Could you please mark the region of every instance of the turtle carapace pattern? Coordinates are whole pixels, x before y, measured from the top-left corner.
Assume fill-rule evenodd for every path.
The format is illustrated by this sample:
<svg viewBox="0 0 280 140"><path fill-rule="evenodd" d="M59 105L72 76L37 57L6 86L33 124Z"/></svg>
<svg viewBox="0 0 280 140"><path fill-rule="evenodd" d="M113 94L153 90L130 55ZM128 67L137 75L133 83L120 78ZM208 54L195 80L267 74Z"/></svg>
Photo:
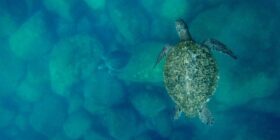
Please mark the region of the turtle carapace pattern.
<svg viewBox="0 0 280 140"><path fill-rule="evenodd" d="M187 117L194 117L199 116L202 122L206 124L213 124L213 118L210 111L208 109L206 104L214 93L217 86L218 78L219 80L217 64L210 50L216 50L225 53L235 59L237 58L224 44L214 39L207 39L202 43L198 43L193 40L188 29L187 25L181 18L175 22L176 28L180 41L176 45L172 46L168 46L164 47L162 51L158 57L157 61L155 65L166 55L166 61L164 67L164 81L166 89L169 95L176 105L177 111L175 117L176 119L182 111Z"/></svg>

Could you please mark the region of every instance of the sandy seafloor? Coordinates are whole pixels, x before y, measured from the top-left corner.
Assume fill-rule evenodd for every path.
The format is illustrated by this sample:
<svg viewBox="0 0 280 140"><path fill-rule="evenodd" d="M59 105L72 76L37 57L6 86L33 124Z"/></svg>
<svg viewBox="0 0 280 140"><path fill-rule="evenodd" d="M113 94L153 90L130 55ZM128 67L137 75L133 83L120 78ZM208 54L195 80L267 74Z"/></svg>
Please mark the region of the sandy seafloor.
<svg viewBox="0 0 280 140"><path fill-rule="evenodd" d="M280 58L280 15L280 0L274 0L40 0L0 0L0 140L280 140ZM215 118L214 126L208 126L201 123L198 118L187 118L182 116L177 120L173 120L175 106L165 90L162 76L163 62L154 69L152 68L158 54L165 44L175 44L179 40L174 27L174 21L179 18L184 19L188 25L193 38L198 42L210 37L218 39L228 46L239 58L234 60L224 54L212 52L218 63L220 77L217 90L209 103L209 107Z"/></svg>

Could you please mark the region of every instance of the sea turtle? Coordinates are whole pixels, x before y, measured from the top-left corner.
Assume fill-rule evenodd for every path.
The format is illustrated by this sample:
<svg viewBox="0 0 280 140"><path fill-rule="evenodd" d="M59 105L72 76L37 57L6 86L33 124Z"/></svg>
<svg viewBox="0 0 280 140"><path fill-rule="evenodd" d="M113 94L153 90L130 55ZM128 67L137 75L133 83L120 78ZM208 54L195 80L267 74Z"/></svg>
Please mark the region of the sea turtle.
<svg viewBox="0 0 280 140"><path fill-rule="evenodd" d="M209 125L213 124L213 118L211 114L206 105L210 98L214 93L216 88L218 79L219 79L217 65L215 60L212 54L211 55L211 50L214 50L222 52L230 56L234 59L237 59L233 52L227 48L224 44L214 39L207 39L201 43L196 42L192 38L187 25L182 19L178 19L175 23L176 28L180 41L174 46L166 45L162 50L158 57L156 62L154 66L156 66L165 55L167 57L164 68L164 80L165 86L169 95L176 104L176 108L175 120L179 117L182 111L187 117L192 117L199 116L200 120L204 123Z"/></svg>

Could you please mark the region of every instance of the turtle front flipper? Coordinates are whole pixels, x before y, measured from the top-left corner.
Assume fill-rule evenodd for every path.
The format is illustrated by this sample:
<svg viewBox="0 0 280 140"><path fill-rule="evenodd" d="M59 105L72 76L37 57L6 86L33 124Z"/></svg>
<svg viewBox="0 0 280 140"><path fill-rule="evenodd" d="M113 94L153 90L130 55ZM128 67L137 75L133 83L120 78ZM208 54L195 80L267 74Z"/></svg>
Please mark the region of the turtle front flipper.
<svg viewBox="0 0 280 140"><path fill-rule="evenodd" d="M165 45L165 46L161 51L157 58L156 62L153 67L154 69L157 65L158 64L159 64L162 59L166 56L172 47L173 46L167 45Z"/></svg>
<svg viewBox="0 0 280 140"><path fill-rule="evenodd" d="M187 24L181 19L177 19L179 20L176 20L175 24L176 30L180 39L180 41L188 41L192 40Z"/></svg>
<svg viewBox="0 0 280 140"><path fill-rule="evenodd" d="M204 41L203 42L202 44L209 48L209 49L218 51L226 54L230 56L234 59L237 59L237 57L231 50L226 47L226 45L225 45L219 41L214 39L208 39Z"/></svg>

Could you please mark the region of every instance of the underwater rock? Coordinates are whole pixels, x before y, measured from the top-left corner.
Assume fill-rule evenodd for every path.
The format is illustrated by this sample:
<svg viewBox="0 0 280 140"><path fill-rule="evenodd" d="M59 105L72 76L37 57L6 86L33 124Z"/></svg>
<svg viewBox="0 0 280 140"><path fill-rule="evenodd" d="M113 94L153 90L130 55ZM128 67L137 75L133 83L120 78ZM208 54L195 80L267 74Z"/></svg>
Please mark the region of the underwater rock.
<svg viewBox="0 0 280 140"><path fill-rule="evenodd" d="M118 75L119 77L127 82L162 82L163 80L162 70L163 68L163 62L154 68L153 67L156 61L156 59L159 54L159 53L164 46L164 44L156 42L148 42L140 45L134 48L131 52L131 58L128 63L126 67L122 69L122 70Z"/></svg>
<svg viewBox="0 0 280 140"><path fill-rule="evenodd" d="M110 52L105 59L106 63L105 61L106 64L110 69L117 70L124 68L128 63L130 58L130 54L128 52L120 50L115 50L111 52Z"/></svg>
<svg viewBox="0 0 280 140"><path fill-rule="evenodd" d="M162 16L170 20L174 21L185 16L185 15L190 12L188 12L190 8L189 9L190 5L188 2L190 1L182 0L164 0L164 1L161 6L160 8L160 12L161 16Z"/></svg>
<svg viewBox="0 0 280 140"><path fill-rule="evenodd" d="M48 69L48 62L42 61L37 62L31 61L32 65L28 65L27 67L26 74L22 81L20 82L18 87L17 90L17 94L23 101L30 102L36 102L40 100L42 96L48 94L50 90L49 85L49 77L47 69ZM40 63L41 64L36 64L36 63Z"/></svg>
<svg viewBox="0 0 280 140"><path fill-rule="evenodd" d="M72 16L71 9L73 5L74 0L43 0L43 3L47 10L58 15L59 16L65 19L66 20L72 21L70 20L72 20Z"/></svg>
<svg viewBox="0 0 280 140"><path fill-rule="evenodd" d="M17 117L16 115L14 122L15 120L15 126L21 131L27 130L29 126L28 122L28 118L23 114L17 114Z"/></svg>
<svg viewBox="0 0 280 140"><path fill-rule="evenodd" d="M116 50L112 51L105 55L102 59L102 61L98 67L99 70L104 70L109 72L107 73L114 75L114 73L117 73L121 71L128 63L130 59L131 55L127 52L119 49L120 50Z"/></svg>
<svg viewBox="0 0 280 140"><path fill-rule="evenodd" d="M271 33L275 28L275 19L271 17L274 15L273 11L265 10L266 6L261 5L257 3L253 4L249 2L240 2L237 6L231 7L233 6L229 3L222 4L214 8L207 10L200 14L195 18L191 24L190 29L191 33L193 33L194 37L201 41L206 38L210 36L216 38L218 38L230 46L235 49L240 56L246 56L249 48L251 53L252 51L263 48L267 48L271 45L270 43L272 38ZM248 45L252 46L252 44L256 47L247 47ZM254 56L254 53L250 54Z"/></svg>
<svg viewBox="0 0 280 140"><path fill-rule="evenodd" d="M173 140L179 140L194 139L194 132L199 131L201 130L197 130L197 128L193 126L192 121L191 121L184 119L179 119L181 120L176 120L180 122L178 123L172 123L174 124L173 126L172 131L168 139ZM204 126L202 126L202 129L207 129L204 124ZM198 125L203 125L199 122L200 124ZM213 133L214 135L216 134L214 133Z"/></svg>
<svg viewBox="0 0 280 140"><path fill-rule="evenodd" d="M190 4L190 1L182 0L171 0L173 1L167 0L140 0L140 2L147 12L151 15L155 17L155 18L159 16L169 21L175 21L176 19L181 18L185 16L190 13L190 9L191 5L192 7L194 6Z"/></svg>
<svg viewBox="0 0 280 140"><path fill-rule="evenodd" d="M242 140L246 139L259 140L269 139L270 138L261 137L263 136L258 136L258 134L255 134L251 132L249 128L245 127L244 127L240 129L239 127L238 132L237 130L236 134L233 138L233 140Z"/></svg>
<svg viewBox="0 0 280 140"><path fill-rule="evenodd" d="M185 140L190 137L187 131L184 131L184 129L182 130L174 130L171 134L169 138L171 140Z"/></svg>
<svg viewBox="0 0 280 140"><path fill-rule="evenodd" d="M0 70L1 68L0 75L0 97L13 95L12 94L13 92L14 94L16 90L18 86L18 85L25 73L25 68L24 64L20 59L15 57L11 51L7 48L6 44L2 42L3 44L1 45L4 45L0 47L0 53L1 57L0 62Z"/></svg>
<svg viewBox="0 0 280 140"><path fill-rule="evenodd" d="M122 44L134 45L139 43L145 38L149 35L149 24L147 18L145 18L144 12L141 12L141 9L135 5L132 7L128 6L129 1L124 0L121 0L117 1L111 1L108 5L109 15L116 28L119 31L116 33L120 33L121 38L124 38L120 42L124 43Z"/></svg>
<svg viewBox="0 0 280 140"><path fill-rule="evenodd" d="M24 0L26 7L27 10L25 11L29 13L28 14L32 13L37 10L38 10L38 5L42 4L41 3L41 1L33 0Z"/></svg>
<svg viewBox="0 0 280 140"><path fill-rule="evenodd" d="M31 84L25 81L23 81L19 86L17 90L17 94L19 97L25 101L30 102L35 102L39 100L44 92L43 90L39 89L41 87L36 87L36 85Z"/></svg>
<svg viewBox="0 0 280 140"><path fill-rule="evenodd" d="M169 137L172 131L172 122L173 116L168 113L167 111L163 111L159 113L158 112L157 116L155 116L147 121L147 127L150 129L154 130L163 137L165 138Z"/></svg>
<svg viewBox="0 0 280 140"><path fill-rule="evenodd" d="M94 73L91 79L90 78L86 84L85 82L84 97L85 101L84 102L84 106L86 110L93 114L101 114L105 112L110 108L113 106L120 104L123 100L124 96L124 91L122 86L120 82L112 77L106 73L102 72L97 72L95 73Z"/></svg>
<svg viewBox="0 0 280 140"><path fill-rule="evenodd" d="M228 23L225 27L221 35L224 39L233 45L238 49L242 51L240 55L248 55L247 53L248 51L255 52L253 51L258 52L260 48L261 49L269 48L271 45L273 37L270 32L273 32L277 26L274 22L275 22L275 20L272 16L274 15L273 11L266 10L262 5L258 5L256 4L252 5L251 3L243 3L245 4L240 4L232 13L229 19ZM255 59L259 59L254 62L260 61L260 59L265 59L265 57L259 57L260 53L256 53ZM250 44L250 46L254 45L254 47L245 47ZM234 40L233 41L232 36L236 36ZM251 56L254 56L254 53L252 53Z"/></svg>
<svg viewBox="0 0 280 140"><path fill-rule="evenodd" d="M152 136L150 135L148 134L150 133L143 133L141 134L140 134L134 137L133 140L154 140Z"/></svg>
<svg viewBox="0 0 280 140"><path fill-rule="evenodd" d="M1 39L3 36L3 38L8 37L14 33L17 29L19 25L18 24L14 18L15 17L10 16L12 15L4 11L0 11L0 35Z"/></svg>
<svg viewBox="0 0 280 140"><path fill-rule="evenodd" d="M105 136L104 137L101 133L100 135L99 133L92 130L90 131L84 136L84 140L108 140L109 138Z"/></svg>
<svg viewBox="0 0 280 140"><path fill-rule="evenodd" d="M276 8L280 13L280 2L278 1L274 1L276 2L275 6L276 4Z"/></svg>
<svg viewBox="0 0 280 140"><path fill-rule="evenodd" d="M76 32L81 33L89 34L90 33L94 30L94 26L90 19L89 18L85 16L85 17L82 18L77 21L77 23L73 23L72 27L73 26L76 26Z"/></svg>
<svg viewBox="0 0 280 140"><path fill-rule="evenodd" d="M194 38L198 39L198 41L201 41L210 37L216 38L219 37L219 36L227 25L229 21L230 15L232 11L229 7L225 5L221 5L214 9L207 10L201 13L190 23L190 28L189 26L190 31Z"/></svg>
<svg viewBox="0 0 280 140"><path fill-rule="evenodd" d="M106 0L84 0L87 5L93 10L97 10L104 9L106 4Z"/></svg>
<svg viewBox="0 0 280 140"><path fill-rule="evenodd" d="M79 139L83 137L90 128L91 124L91 120L89 115L84 112L83 112L79 111L81 112L76 112L72 114L69 115L69 116L65 122L63 126L63 129L66 136L70 139Z"/></svg>
<svg viewBox="0 0 280 140"><path fill-rule="evenodd" d="M1 113L0 118L0 130L5 128L6 127L7 127L12 123L16 116L16 112L8 108L5 108L7 107L1 105L0 108L0 115Z"/></svg>
<svg viewBox="0 0 280 140"><path fill-rule="evenodd" d="M167 104L166 100L162 97L164 96L159 95L159 93L145 92L139 92L131 95L130 99L133 106L144 118L153 118L159 114L162 111L166 108Z"/></svg>
<svg viewBox="0 0 280 140"><path fill-rule="evenodd" d="M76 26L79 28L79 23L74 23L76 22L66 20L62 18L60 18L56 20L55 24L54 28L55 26L55 32L58 37L58 39L62 39L74 37L72 36L78 32L75 30L79 30L79 32L81 32L82 35L84 32L80 31L81 30L79 29L77 29ZM85 31L85 35L86 33ZM78 25L75 25L76 24Z"/></svg>
<svg viewBox="0 0 280 140"><path fill-rule="evenodd" d="M102 46L99 41L92 37L85 35L77 35L70 38L64 39L59 42L55 47L51 55L49 67L50 72L51 84L54 91L59 95L66 96L70 94L70 90L72 86L80 81L88 78L92 75L93 71L96 67L101 58L102 52Z"/></svg>
<svg viewBox="0 0 280 140"><path fill-rule="evenodd" d="M104 115L103 118L104 123L108 130L110 135L117 140L130 140L133 136L138 135L138 133L141 131L141 127L140 129L139 126L136 114L130 109L125 108L122 108L118 109L113 109L109 112Z"/></svg>
<svg viewBox="0 0 280 140"><path fill-rule="evenodd" d="M32 128L37 132L49 137L52 137L58 134L63 127L63 124L66 118L67 114L67 110L66 103L61 99L52 95L49 95L42 99L42 101L35 104L34 105L33 111L31 113L29 118L29 122Z"/></svg>
<svg viewBox="0 0 280 140"><path fill-rule="evenodd" d="M274 93L277 88L278 79L269 76L268 74L264 73L257 73L253 74L245 79L243 79L240 77L233 78L234 76L229 73L225 74L221 74L221 76L219 86L217 89L217 93L215 97L213 97L223 105L224 109L231 107L242 105L254 99L261 98L269 96ZM239 80L236 83L235 80Z"/></svg>
<svg viewBox="0 0 280 140"><path fill-rule="evenodd" d="M228 139L230 135L232 140L242 140L246 139L259 140L272 139L276 138L277 139L279 135L278 130L279 127L274 125L276 124L274 123L279 122L279 116L275 116L271 114L261 113L263 112L257 112L245 109L244 106L241 106L236 108L227 110L215 115L218 121L211 128L207 128L196 125L196 128L194 132L194 136L191 138L198 139L216 140L219 139Z"/></svg>
<svg viewBox="0 0 280 140"><path fill-rule="evenodd" d="M274 95L264 98L256 98L256 99L249 102L246 106L246 108L247 108L254 111L258 112L262 112L275 115L276 116L280 116L280 108L277 106L280 106L279 98L280 97L276 95L278 94L274 94L277 96L275 98Z"/></svg>
<svg viewBox="0 0 280 140"><path fill-rule="evenodd" d="M26 0L19 1L13 0L9 0L11 1L0 1L0 10L1 8L0 13L1 13L0 16L2 13L6 13L6 12L13 17L14 17L15 21L20 23L28 17L30 16L30 14Z"/></svg>
<svg viewBox="0 0 280 140"><path fill-rule="evenodd" d="M68 140L70 139L66 136L65 135L63 131L61 132L60 132L54 136L48 139L51 140Z"/></svg>
<svg viewBox="0 0 280 140"><path fill-rule="evenodd" d="M160 13L160 8L157 7L161 7L161 6L163 2L162 0L139 0L139 2L141 5L145 10L145 11L149 13L149 15L154 16L152 17L157 17ZM158 8L155 8L156 7Z"/></svg>
<svg viewBox="0 0 280 140"><path fill-rule="evenodd" d="M21 26L15 33L10 36L9 42L12 52L18 57L22 59L28 59L37 58L41 56L46 54L51 48L52 47L51 43L51 39L49 30L47 28L46 22L45 22L43 13L41 12L37 12L39 13L36 13L28 19Z"/></svg>
<svg viewBox="0 0 280 140"><path fill-rule="evenodd" d="M68 108L68 114L70 114L79 110L83 108L84 101L83 96L84 95L80 92L74 92L76 93L69 96L67 96Z"/></svg>
<svg viewBox="0 0 280 140"><path fill-rule="evenodd" d="M141 5L141 7L142 5L145 10L146 11L150 14L153 14L153 16L156 16L154 15L159 14L159 8L155 8L153 7L157 7L162 4L162 1L160 0L141 0L139 1Z"/></svg>
<svg viewBox="0 0 280 140"><path fill-rule="evenodd" d="M275 75L278 77L280 77L280 72L279 74L280 68L280 61L278 61L276 65L278 66L276 70L277 70L278 73ZM280 54L280 48L278 48L277 53ZM279 44L280 47L280 40L278 44Z"/></svg>
<svg viewBox="0 0 280 140"><path fill-rule="evenodd" d="M172 40L177 40L177 34L176 36L175 33L174 28L171 27L174 27L174 21L167 21L161 18L153 18L152 20L151 18L151 23L150 23L151 28L150 30L151 38L153 38L153 40L161 40L165 41ZM174 33L174 35L171 36L170 34L171 34Z"/></svg>

